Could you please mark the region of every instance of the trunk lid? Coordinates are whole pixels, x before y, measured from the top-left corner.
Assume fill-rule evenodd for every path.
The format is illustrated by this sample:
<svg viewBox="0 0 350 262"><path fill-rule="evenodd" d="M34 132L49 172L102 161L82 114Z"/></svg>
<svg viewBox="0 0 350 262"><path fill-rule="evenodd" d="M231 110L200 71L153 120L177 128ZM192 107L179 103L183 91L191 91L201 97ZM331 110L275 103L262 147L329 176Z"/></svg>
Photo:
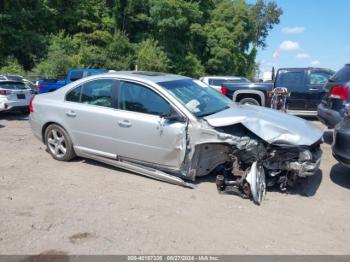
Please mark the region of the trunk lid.
<svg viewBox="0 0 350 262"><path fill-rule="evenodd" d="M2 90L6 92L6 93L7 94L2 96L6 96L8 100L14 101L17 100L27 100L31 98L32 93L31 89L26 88L25 84L21 82L7 81L5 81L0 83L0 90Z"/></svg>

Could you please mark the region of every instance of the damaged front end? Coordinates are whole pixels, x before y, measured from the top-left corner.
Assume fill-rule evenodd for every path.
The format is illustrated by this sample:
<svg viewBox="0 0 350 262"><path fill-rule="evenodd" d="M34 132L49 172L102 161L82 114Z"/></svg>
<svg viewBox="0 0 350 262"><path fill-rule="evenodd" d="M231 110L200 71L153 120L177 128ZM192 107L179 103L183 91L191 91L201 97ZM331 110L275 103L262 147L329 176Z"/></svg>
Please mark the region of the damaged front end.
<svg viewBox="0 0 350 262"><path fill-rule="evenodd" d="M251 138L256 141L256 147L238 148L232 144L232 150L230 154L231 161L226 162L224 167L218 173L216 182L219 193L238 194L246 198L252 198L256 204L260 204L263 199L267 187L273 187L278 186L281 191L286 191L288 187L294 187L298 178L304 178L315 174L319 168L321 157L321 150L320 148L321 140L309 147L301 146L280 146L270 145L256 138Z"/></svg>
<svg viewBox="0 0 350 262"><path fill-rule="evenodd" d="M245 198L251 198L255 203L260 204L264 197L267 187L278 186L281 191L286 191L288 187L294 187L298 178L305 178L315 174L320 167L321 154L322 132L305 121L279 112L277 117L283 121L291 121L290 125L299 125L299 132L292 128L288 129L288 125L283 126L280 121L272 122L259 115L242 118L242 110L238 122L233 121L232 112L213 115L202 121L202 126L191 136L196 139L195 153L191 158L191 167L196 170L187 174L192 174L192 178L205 175L214 170L217 176L216 181L217 188L220 193L237 194ZM268 109L269 117L276 117L276 112ZM307 132L314 132L313 135Z"/></svg>

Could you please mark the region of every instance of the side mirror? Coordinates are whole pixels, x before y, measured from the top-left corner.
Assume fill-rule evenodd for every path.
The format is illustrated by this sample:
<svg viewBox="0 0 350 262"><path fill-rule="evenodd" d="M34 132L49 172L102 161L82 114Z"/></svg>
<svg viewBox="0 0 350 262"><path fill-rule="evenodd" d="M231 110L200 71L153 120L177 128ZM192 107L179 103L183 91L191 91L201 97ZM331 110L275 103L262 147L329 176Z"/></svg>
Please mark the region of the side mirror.
<svg viewBox="0 0 350 262"><path fill-rule="evenodd" d="M173 111L170 113L164 113L160 115L160 117L165 119L169 121L175 122L179 122L183 123L186 122L186 118L177 113L178 112Z"/></svg>

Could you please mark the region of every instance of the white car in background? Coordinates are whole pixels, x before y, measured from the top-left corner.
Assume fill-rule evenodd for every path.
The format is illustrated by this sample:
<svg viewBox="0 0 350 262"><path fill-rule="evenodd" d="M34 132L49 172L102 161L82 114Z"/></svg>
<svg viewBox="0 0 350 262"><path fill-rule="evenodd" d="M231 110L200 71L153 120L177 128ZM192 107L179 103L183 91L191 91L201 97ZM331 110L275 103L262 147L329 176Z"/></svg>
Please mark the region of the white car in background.
<svg viewBox="0 0 350 262"><path fill-rule="evenodd" d="M219 91L220 91L221 87L225 82L238 83L247 83L251 82L247 79L243 77L222 76L221 76L204 76L206 77L201 77L200 80L213 88Z"/></svg>
<svg viewBox="0 0 350 262"><path fill-rule="evenodd" d="M33 92L30 88L29 89L23 81L8 80L4 80L0 79L0 111L21 111L22 113L29 114L29 104L32 96Z"/></svg>

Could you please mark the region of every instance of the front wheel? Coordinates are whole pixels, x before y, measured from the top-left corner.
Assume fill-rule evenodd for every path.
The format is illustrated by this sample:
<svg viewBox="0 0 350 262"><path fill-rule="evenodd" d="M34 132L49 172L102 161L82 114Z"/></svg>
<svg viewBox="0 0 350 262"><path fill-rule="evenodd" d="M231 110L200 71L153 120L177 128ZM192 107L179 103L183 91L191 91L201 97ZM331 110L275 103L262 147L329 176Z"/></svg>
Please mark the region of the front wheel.
<svg viewBox="0 0 350 262"><path fill-rule="evenodd" d="M74 158L75 154L71 140L67 132L61 127L55 124L52 124L46 129L45 134L45 143L49 152L54 159L61 161L68 161Z"/></svg>

